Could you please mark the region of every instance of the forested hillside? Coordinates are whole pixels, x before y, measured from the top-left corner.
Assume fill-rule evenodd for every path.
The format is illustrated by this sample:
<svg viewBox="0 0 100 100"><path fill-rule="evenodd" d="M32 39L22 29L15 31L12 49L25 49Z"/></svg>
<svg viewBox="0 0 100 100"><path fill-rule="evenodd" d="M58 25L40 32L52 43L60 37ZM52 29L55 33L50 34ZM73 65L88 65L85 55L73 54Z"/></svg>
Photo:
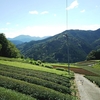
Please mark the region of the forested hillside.
<svg viewBox="0 0 100 100"><path fill-rule="evenodd" d="M25 57L29 57L34 59L37 60L39 59L43 61L52 62L67 62L68 55L67 51L68 47L69 44L69 58L70 62L72 62L81 61L86 59L86 57L91 50L99 49L100 46L99 45L100 41L99 43L100 37L100 29L94 31L88 30L90 31L78 30L68 30L56 35L46 39L38 41L32 41L28 43L24 43L24 44L18 46L18 47L21 51L21 52ZM64 34L67 34L68 35L68 39L69 41L67 44L67 38L64 37Z"/></svg>
<svg viewBox="0 0 100 100"><path fill-rule="evenodd" d="M13 58L20 57L20 53L18 49L16 48L14 44L13 44L9 41L8 41L3 33L0 33L0 56L9 57Z"/></svg>

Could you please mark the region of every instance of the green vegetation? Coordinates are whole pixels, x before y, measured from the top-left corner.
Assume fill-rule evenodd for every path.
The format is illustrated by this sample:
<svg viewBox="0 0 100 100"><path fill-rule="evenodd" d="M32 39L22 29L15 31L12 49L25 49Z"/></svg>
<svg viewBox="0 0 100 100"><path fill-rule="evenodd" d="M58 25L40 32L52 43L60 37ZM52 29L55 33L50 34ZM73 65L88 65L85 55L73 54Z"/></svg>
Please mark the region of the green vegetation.
<svg viewBox="0 0 100 100"><path fill-rule="evenodd" d="M87 60L99 60L100 58L100 49L96 50L92 50L89 54L88 53Z"/></svg>
<svg viewBox="0 0 100 100"><path fill-rule="evenodd" d="M96 64L94 64L93 68L96 69L100 70L100 61L98 60Z"/></svg>
<svg viewBox="0 0 100 100"><path fill-rule="evenodd" d="M85 61L77 63L76 64L77 66L89 71L96 74L97 75L91 75L93 76L89 75L86 75L84 72L85 77L89 79L91 81L96 84L100 87L100 61L98 60L88 60L90 61Z"/></svg>
<svg viewBox="0 0 100 100"><path fill-rule="evenodd" d="M88 31L72 30L68 30L62 33L46 39L38 41L32 41L28 43L24 43L24 44L18 46L21 52L24 56L21 56L19 50L9 41L8 41L3 33L0 34L0 57L1 55L0 59L0 91L4 91L0 94L0 100L12 100L12 98L16 98L13 100L26 100L23 98L27 98L27 100L34 100L35 97L36 99L37 100L77 100L75 93L74 86L72 85L74 77L74 74L71 70L69 75L68 70L65 63L68 61L68 54L67 50L68 48L66 39L63 36L63 34L67 33L69 37L69 47L70 51L69 56L70 63L74 63L73 62L85 60L87 55L87 60L93 59L93 60L89 61L80 62L73 64L69 65L76 67L81 67L73 70L80 70L84 72L86 77L97 84L99 87L100 85L100 61L92 61L95 59L100 59L100 52L98 44L100 40L100 34L99 36L100 30L99 28L98 30L94 31ZM83 70L81 70L82 68L94 73L96 74L89 74L91 73L86 74L87 72ZM44 62L51 62L50 64L46 63ZM52 62L56 63L58 64L52 64ZM94 51L90 51L93 49L94 47ZM18 95L20 96L18 99ZM4 58L7 57L9 58ZM62 65L63 62L63 67ZM95 76L90 76L93 75ZM11 99L10 97L11 94Z"/></svg>
<svg viewBox="0 0 100 100"><path fill-rule="evenodd" d="M50 74L49 75L52 77L53 75L53 78L48 77L47 78L44 76L48 75L48 73L44 73L39 71L34 71L36 72L33 71L21 69L22 70L17 69L15 70L17 71L13 71L16 69L12 69L12 67L9 67L9 68L10 69L6 69L8 68L7 66L1 65L0 64L0 68L1 72L0 70L0 75L11 77L16 79L26 81L27 82L36 84L41 85L45 87L51 88L55 90L59 91L63 93L71 93L70 89L69 88L71 85L69 81L69 78L65 77L60 77L62 78L55 79L56 76L56 78L59 76L52 74L54 75ZM21 74L21 71L24 71L24 73L22 72ZM29 73L31 74L26 74ZM34 75L35 74L37 75ZM59 79L61 80L58 80Z"/></svg>
<svg viewBox="0 0 100 100"><path fill-rule="evenodd" d="M14 62L1 60L0 63L1 64L9 65L15 67L23 68L28 69L39 70L48 72L53 73L55 73L59 75L63 75L69 77L72 77L73 75L73 73L70 74L70 76L69 75L66 71L62 71L54 69L43 67L39 66L26 63L19 62L13 61Z"/></svg>
<svg viewBox="0 0 100 100"><path fill-rule="evenodd" d="M77 100L76 96L72 94L75 92L74 88L72 88L72 82L74 78L73 75L72 71L70 74L70 76L67 71L58 70L45 67L47 65L42 66L42 62L40 60L36 61L39 65L36 65L32 63L30 63L30 61L34 62L34 60L27 59L27 63L25 59L20 59L8 58L0 57L0 87L5 89L5 91L8 90L10 91L5 95L6 96L2 95L2 98L10 97L9 96L11 92L17 93L16 94L16 98L13 100L17 100L17 96L21 94L23 94L28 98L30 98L26 100L34 100L35 97L36 99L37 100ZM11 97L12 99L15 95L12 93ZM23 99L24 98L20 99L23 100ZM4 99L0 99L1 100L3 100ZM8 89L12 89L10 90ZM5 94L5 92L3 93ZM0 97L1 98L1 94Z"/></svg>
<svg viewBox="0 0 100 100"><path fill-rule="evenodd" d="M66 94L66 95L63 94L53 90L43 87L38 85L32 84L22 81L17 80L3 76L0 75L0 86L10 89L23 93L28 95L32 95L31 96L36 98L40 100L49 100L47 99L54 100L58 100L59 99L64 100L65 99L66 100L68 97L69 100L73 100L71 96Z"/></svg>
<svg viewBox="0 0 100 100"><path fill-rule="evenodd" d="M98 75L100 75L100 69L99 71L97 67L96 67L99 63L99 61L97 60L88 60L90 61L85 61L77 63L76 65L82 68L94 73Z"/></svg>
<svg viewBox="0 0 100 100"><path fill-rule="evenodd" d="M67 44L67 39L62 35L67 34L69 37L69 54L70 62L74 62L81 61L85 60L87 55L90 54L88 53L94 49L95 50L96 50L100 48L100 29L93 31L76 30L68 30L56 35L43 40L37 41L33 41L19 45L17 46L21 52L25 57L34 58L36 60L40 60L44 62L52 62L56 63L60 62L61 63L65 62L65 64L68 60L68 58L67 49L68 49Z"/></svg>
<svg viewBox="0 0 100 100"><path fill-rule="evenodd" d="M13 44L9 41L8 41L3 33L0 33L0 56L8 57L13 58L15 58L20 57L20 53L18 49L16 48L14 44Z"/></svg>
<svg viewBox="0 0 100 100"><path fill-rule="evenodd" d="M37 100L33 98L32 97L27 95L27 96L24 94L19 93L13 90L4 88L2 87L0 87L0 100Z"/></svg>
<svg viewBox="0 0 100 100"><path fill-rule="evenodd" d="M96 61L98 62L93 66L91 67L94 69L94 73L97 73L99 75L97 76L86 76L86 78L87 78L91 81L95 83L100 87L100 61Z"/></svg>
<svg viewBox="0 0 100 100"><path fill-rule="evenodd" d="M96 77L98 76L84 76L87 78L91 81L96 84L100 87L100 76Z"/></svg>

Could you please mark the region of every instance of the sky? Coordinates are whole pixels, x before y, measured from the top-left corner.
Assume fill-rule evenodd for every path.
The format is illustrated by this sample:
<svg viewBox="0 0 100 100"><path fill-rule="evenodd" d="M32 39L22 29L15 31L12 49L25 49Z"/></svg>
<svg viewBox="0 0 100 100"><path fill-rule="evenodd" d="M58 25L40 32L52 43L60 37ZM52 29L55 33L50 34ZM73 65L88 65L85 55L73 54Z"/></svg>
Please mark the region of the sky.
<svg viewBox="0 0 100 100"><path fill-rule="evenodd" d="M95 30L99 28L100 28L100 0L0 0L0 33L4 33L6 37L12 38L17 36L20 35L26 35L43 37L44 36L52 36L56 34L60 33L66 30L72 29L89 30Z"/></svg>

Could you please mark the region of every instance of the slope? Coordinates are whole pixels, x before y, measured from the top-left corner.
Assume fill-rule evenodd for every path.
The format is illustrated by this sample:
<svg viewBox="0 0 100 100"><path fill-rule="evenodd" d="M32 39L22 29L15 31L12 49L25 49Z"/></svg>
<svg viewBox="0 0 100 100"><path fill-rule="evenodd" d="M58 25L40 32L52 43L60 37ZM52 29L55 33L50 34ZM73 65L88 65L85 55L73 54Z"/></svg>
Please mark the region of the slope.
<svg viewBox="0 0 100 100"><path fill-rule="evenodd" d="M69 51L70 55L69 56L70 62L73 62L85 60L86 57L89 52L93 49L96 49L94 48L98 46L97 45L95 46L93 45L95 41L99 39L100 37L100 29L93 31L88 30L90 31L78 30L68 30L56 35L43 40L37 41L33 41L26 43L23 44L18 46L18 47L21 51L24 56L27 57L34 58L36 60L41 59L39 60L50 62L67 62L67 48L68 50L67 39L62 35L67 34L69 37Z"/></svg>

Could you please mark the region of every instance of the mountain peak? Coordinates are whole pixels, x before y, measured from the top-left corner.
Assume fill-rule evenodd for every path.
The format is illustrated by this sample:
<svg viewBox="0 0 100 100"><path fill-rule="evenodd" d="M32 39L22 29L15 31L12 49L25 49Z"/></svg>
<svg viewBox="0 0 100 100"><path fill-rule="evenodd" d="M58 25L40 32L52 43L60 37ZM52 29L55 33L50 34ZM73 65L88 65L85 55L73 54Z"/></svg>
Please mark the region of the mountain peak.
<svg viewBox="0 0 100 100"><path fill-rule="evenodd" d="M27 35L20 35L18 36L17 36L13 38L7 38L10 40L15 40L25 42L35 41L44 39L50 36L40 37Z"/></svg>

